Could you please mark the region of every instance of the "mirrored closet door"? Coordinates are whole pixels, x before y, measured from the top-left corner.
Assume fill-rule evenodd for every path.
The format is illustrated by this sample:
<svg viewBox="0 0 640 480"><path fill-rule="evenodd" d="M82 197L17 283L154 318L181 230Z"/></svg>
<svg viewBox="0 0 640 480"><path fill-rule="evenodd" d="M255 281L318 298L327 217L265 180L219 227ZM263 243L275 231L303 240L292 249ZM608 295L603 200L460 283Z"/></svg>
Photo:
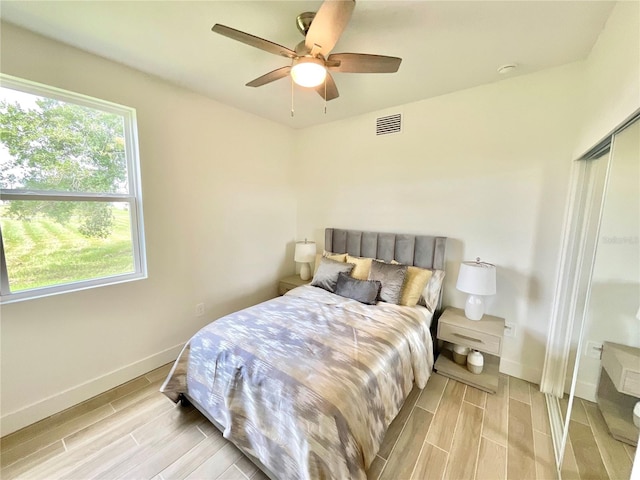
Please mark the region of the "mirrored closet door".
<svg viewBox="0 0 640 480"><path fill-rule="evenodd" d="M639 432L640 418L634 419L634 409L640 411L640 372L640 123L635 116L605 142L597 146L584 158L576 162L572 188L573 194L569 209L562 264L542 387L547 394L556 458L562 478L630 478Z"/></svg>

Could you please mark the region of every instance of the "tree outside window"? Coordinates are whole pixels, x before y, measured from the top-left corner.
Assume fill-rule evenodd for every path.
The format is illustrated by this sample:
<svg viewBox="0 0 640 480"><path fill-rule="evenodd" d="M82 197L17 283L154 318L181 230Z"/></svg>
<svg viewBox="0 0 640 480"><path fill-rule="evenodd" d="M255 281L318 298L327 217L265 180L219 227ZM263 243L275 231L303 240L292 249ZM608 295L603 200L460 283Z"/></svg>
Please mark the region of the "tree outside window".
<svg viewBox="0 0 640 480"><path fill-rule="evenodd" d="M21 299L107 283L144 277L145 273L135 130L135 112L131 109L3 76L0 92L0 235L4 256L2 264L2 300Z"/></svg>

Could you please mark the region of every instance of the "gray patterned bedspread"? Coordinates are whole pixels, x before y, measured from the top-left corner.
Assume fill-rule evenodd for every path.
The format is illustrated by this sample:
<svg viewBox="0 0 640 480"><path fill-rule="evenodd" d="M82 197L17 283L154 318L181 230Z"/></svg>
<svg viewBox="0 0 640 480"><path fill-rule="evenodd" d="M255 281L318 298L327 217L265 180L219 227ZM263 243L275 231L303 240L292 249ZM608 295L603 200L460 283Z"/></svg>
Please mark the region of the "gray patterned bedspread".
<svg viewBox="0 0 640 480"><path fill-rule="evenodd" d="M304 286L292 290L286 295L224 317L203 328L187 343L161 390L176 402L180 393L185 393L224 428L223 434L240 448L261 461L271 473L281 479L366 479L366 473L380 446L390 422L394 419L415 382L420 389L425 386L433 365L432 340L429 332L430 314L425 308L400 307L383 303L370 306L335 295L316 287Z"/></svg>

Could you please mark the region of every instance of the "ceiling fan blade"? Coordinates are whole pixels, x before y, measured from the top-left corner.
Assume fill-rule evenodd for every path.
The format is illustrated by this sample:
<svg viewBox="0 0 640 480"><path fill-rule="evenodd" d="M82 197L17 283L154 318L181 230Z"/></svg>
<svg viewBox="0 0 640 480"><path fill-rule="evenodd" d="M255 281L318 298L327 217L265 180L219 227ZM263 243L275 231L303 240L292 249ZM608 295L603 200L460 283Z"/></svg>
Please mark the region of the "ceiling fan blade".
<svg viewBox="0 0 640 480"><path fill-rule="evenodd" d="M261 38L232 28L221 24L216 24L212 27L212 31L232 39L274 54L290 58L296 57L296 53L293 51L285 47L275 43Z"/></svg>
<svg viewBox="0 0 640 480"><path fill-rule="evenodd" d="M255 79L245 85L247 86L254 87L258 87L269 83L284 77L288 76L291 70L291 66L287 66L272 71Z"/></svg>
<svg viewBox="0 0 640 480"><path fill-rule="evenodd" d="M332 76L328 71L324 83L316 87L316 90L321 97L325 99L325 83L326 85L326 101L329 101L339 97L338 89Z"/></svg>
<svg viewBox="0 0 640 480"><path fill-rule="evenodd" d="M327 67L332 71L347 73L393 73L397 72L402 61L402 58L388 56L352 53L339 53L330 55L327 60ZM333 62L339 62L339 65L335 66L330 65Z"/></svg>
<svg viewBox="0 0 640 480"><path fill-rule="evenodd" d="M305 41L305 46L311 51L320 53L326 58L334 47L348 23L351 17L355 4L355 0L325 0L316 14L307 33Z"/></svg>

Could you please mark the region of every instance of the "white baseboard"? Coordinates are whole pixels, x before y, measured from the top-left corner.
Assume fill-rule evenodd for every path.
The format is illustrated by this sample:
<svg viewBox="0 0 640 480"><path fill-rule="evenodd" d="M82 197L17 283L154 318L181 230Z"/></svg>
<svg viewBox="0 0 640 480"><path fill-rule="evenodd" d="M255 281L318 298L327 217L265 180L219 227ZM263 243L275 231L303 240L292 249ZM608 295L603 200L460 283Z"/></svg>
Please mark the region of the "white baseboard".
<svg viewBox="0 0 640 480"><path fill-rule="evenodd" d="M55 414L135 378L176 359L185 344L181 343L165 350L88 381L9 413L3 415L0 419L0 436L4 436L31 424Z"/></svg>
<svg viewBox="0 0 640 480"><path fill-rule="evenodd" d="M596 402L596 398L597 386L596 384L589 383L581 381L576 382L575 396L592 402Z"/></svg>
<svg viewBox="0 0 640 480"><path fill-rule="evenodd" d="M500 358L500 372L508 375L522 379L535 384L539 385L542 377L542 369L527 366L517 362L503 358Z"/></svg>

